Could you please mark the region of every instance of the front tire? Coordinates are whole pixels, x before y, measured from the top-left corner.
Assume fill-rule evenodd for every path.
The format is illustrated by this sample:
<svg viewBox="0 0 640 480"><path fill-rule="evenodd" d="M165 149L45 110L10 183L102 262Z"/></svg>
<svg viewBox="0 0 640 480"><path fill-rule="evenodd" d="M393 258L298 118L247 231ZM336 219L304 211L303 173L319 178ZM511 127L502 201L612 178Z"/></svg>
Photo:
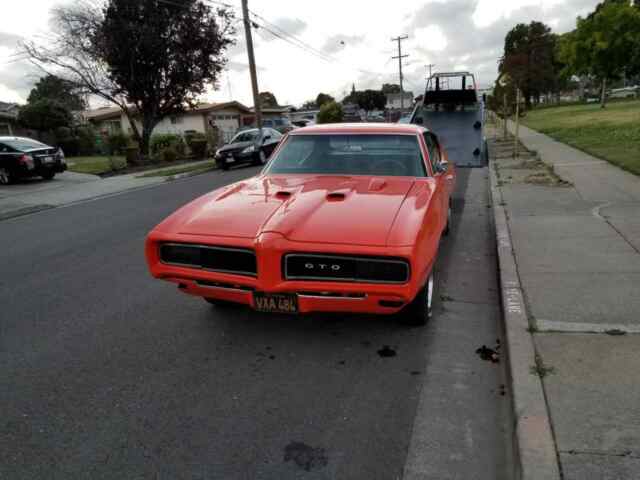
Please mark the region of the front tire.
<svg viewBox="0 0 640 480"><path fill-rule="evenodd" d="M451 202L449 202L448 210L447 215L447 222L445 227L443 231L443 235L448 236L450 232L452 221L452 209Z"/></svg>
<svg viewBox="0 0 640 480"><path fill-rule="evenodd" d="M432 316L433 312L433 304L434 288L435 284L433 270L428 278L426 283L418 293L412 302L405 306L405 307L401 312L404 322L409 325L416 326L424 326Z"/></svg>
<svg viewBox="0 0 640 480"><path fill-rule="evenodd" d="M12 183L13 182L13 178L8 169L4 168L0 168L0 184L3 185L8 185Z"/></svg>
<svg viewBox="0 0 640 480"><path fill-rule="evenodd" d="M55 172L48 172L42 175L41 175L44 180L52 180L55 176Z"/></svg>

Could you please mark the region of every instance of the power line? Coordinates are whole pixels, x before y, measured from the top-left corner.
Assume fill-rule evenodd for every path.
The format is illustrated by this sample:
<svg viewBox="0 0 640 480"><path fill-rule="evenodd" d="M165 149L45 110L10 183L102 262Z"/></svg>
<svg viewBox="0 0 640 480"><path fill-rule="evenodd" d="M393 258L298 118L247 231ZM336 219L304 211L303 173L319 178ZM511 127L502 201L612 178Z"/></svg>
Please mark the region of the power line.
<svg viewBox="0 0 640 480"><path fill-rule="evenodd" d="M397 42L398 46L398 55L391 58L394 59L398 58L399 73L400 91L401 109L404 109L404 97L403 80L402 63L402 59L408 57L408 54L402 55L402 51L401 44L402 40L408 39L408 35L399 36L390 40L393 42Z"/></svg>

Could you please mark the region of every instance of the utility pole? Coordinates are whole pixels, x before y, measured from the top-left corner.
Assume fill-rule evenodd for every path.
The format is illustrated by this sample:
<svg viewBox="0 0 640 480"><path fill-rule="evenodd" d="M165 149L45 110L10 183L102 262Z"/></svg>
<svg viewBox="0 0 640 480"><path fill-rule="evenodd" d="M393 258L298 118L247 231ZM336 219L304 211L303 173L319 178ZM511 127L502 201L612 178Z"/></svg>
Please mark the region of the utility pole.
<svg viewBox="0 0 640 480"><path fill-rule="evenodd" d="M407 34L402 36L399 36L390 40L394 42L397 42L398 46L398 56L391 57L394 59L398 58L399 70L400 93L401 95L401 109L404 110L404 95L403 82L402 63L402 59L407 57L410 55L402 55L401 41L408 38Z"/></svg>
<svg viewBox="0 0 640 480"><path fill-rule="evenodd" d="M252 88L256 121L257 126L260 130L262 127L262 116L257 78L251 29L251 22L248 9L248 0L242 0L242 7L246 40Z"/></svg>
<svg viewBox="0 0 640 480"><path fill-rule="evenodd" d="M428 78L431 78L432 74L432 67L434 67L437 65L433 64L428 64L425 66L429 69L429 73Z"/></svg>

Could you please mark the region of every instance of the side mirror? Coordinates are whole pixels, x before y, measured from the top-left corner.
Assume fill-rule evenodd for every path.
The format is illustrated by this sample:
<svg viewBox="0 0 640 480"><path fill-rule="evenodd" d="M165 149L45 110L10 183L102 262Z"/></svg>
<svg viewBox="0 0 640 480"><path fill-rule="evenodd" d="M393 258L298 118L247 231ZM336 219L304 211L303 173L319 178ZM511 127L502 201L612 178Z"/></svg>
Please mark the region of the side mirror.
<svg viewBox="0 0 640 480"><path fill-rule="evenodd" d="M424 121L422 117L418 117L415 119L415 123L419 125L423 125Z"/></svg>
<svg viewBox="0 0 640 480"><path fill-rule="evenodd" d="M268 135L264 137L263 138L263 142L271 139L271 137L272 136Z"/></svg>
<svg viewBox="0 0 640 480"><path fill-rule="evenodd" d="M449 162L445 160L442 160L438 165L438 171L442 173L446 172L448 169Z"/></svg>

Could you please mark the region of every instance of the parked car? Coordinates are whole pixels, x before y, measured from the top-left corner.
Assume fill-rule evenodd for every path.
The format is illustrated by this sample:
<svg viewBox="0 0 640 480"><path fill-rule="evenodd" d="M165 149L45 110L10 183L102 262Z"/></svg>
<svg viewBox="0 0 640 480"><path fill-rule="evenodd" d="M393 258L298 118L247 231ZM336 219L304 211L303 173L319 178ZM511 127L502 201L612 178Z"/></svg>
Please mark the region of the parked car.
<svg viewBox="0 0 640 480"><path fill-rule="evenodd" d="M383 123L386 121L383 115L379 114L370 114L367 118L367 122L379 123Z"/></svg>
<svg viewBox="0 0 640 480"><path fill-rule="evenodd" d="M304 127L311 126L316 124L316 121L312 119L301 119L292 122L293 126L298 127Z"/></svg>
<svg viewBox="0 0 640 480"><path fill-rule="evenodd" d="M220 188L184 206L152 230L146 240L146 257L152 276L178 284L182 292L201 297L215 305L231 302L249 305L259 311L292 313L321 312L350 312L384 314L402 313L407 321L423 325L431 315L434 286L434 268L442 235L448 233L451 222L451 196L457 174L434 134L421 126L393 124L332 124L296 129L285 138L265 169L257 176Z"/></svg>
<svg viewBox="0 0 640 480"><path fill-rule="evenodd" d="M277 117L275 118L267 118L263 119L263 127L270 128L274 129L283 134L287 133L295 128L291 123L289 119L285 117Z"/></svg>
<svg viewBox="0 0 640 480"><path fill-rule="evenodd" d="M67 168L63 151L59 148L53 147L32 139L21 137L5 136L0 138L0 184L9 184L20 178L40 176L47 180L51 180L58 173L64 172Z"/></svg>
<svg viewBox="0 0 640 480"><path fill-rule="evenodd" d="M216 164L221 168L225 170L234 165L243 164L251 164L262 165L266 164L267 160L282 138L282 134L275 130L268 128L260 129L252 129L244 130L235 135L230 142L216 151L215 158Z"/></svg>

